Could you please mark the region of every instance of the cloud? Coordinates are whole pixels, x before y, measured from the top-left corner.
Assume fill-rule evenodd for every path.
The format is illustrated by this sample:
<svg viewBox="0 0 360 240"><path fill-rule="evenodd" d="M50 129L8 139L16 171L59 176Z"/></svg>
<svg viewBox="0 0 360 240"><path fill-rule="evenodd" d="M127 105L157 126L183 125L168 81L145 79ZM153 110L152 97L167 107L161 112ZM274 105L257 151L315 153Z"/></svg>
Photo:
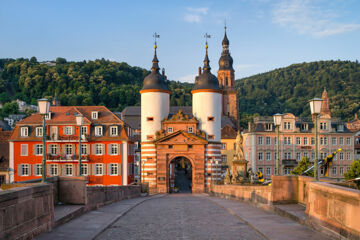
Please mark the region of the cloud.
<svg viewBox="0 0 360 240"><path fill-rule="evenodd" d="M193 23L200 23L202 21L202 17L208 14L208 8L205 7L201 8L193 8L189 7L188 9L187 7L187 11L184 17L184 19L186 22Z"/></svg>
<svg viewBox="0 0 360 240"><path fill-rule="evenodd" d="M186 75L179 78L179 81L182 82L194 83L195 81L195 77L198 75L194 74L188 74L190 75Z"/></svg>
<svg viewBox="0 0 360 240"><path fill-rule="evenodd" d="M322 37L340 34L355 31L360 29L360 24L341 23L336 21L339 16L334 10L321 8L315 5L316 1L304 0L282 0L281 2L275 5L272 14L272 19L274 23L282 27L291 29L302 35L310 35L316 37Z"/></svg>

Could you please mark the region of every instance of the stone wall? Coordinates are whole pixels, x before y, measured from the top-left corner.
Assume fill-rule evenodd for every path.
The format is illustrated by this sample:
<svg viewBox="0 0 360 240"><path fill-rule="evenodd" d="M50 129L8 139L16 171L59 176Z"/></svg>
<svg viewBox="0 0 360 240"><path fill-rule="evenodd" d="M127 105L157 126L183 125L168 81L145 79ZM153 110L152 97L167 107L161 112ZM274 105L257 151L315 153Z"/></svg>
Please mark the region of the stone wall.
<svg viewBox="0 0 360 240"><path fill-rule="evenodd" d="M288 203L297 202L298 198L298 177L296 176L272 176L272 181L271 185L272 191L272 197L271 201L275 203Z"/></svg>
<svg viewBox="0 0 360 240"><path fill-rule="evenodd" d="M272 190L271 186L257 185L248 186L240 185L211 185L211 189L210 193L215 196L238 199L255 205L260 206L266 209L270 209L272 194Z"/></svg>
<svg viewBox="0 0 360 240"><path fill-rule="evenodd" d="M141 193L141 185L130 185L126 186L86 186L86 195L85 202L87 210L93 209L115 202L122 200L131 198L140 197Z"/></svg>
<svg viewBox="0 0 360 240"><path fill-rule="evenodd" d="M59 195L59 201L64 204L80 204L84 205L85 203L85 195L87 179L86 176L78 177L73 177L67 176L69 177L59 177L59 181L58 186L60 194Z"/></svg>
<svg viewBox="0 0 360 240"><path fill-rule="evenodd" d="M324 182L310 182L308 189L308 200L306 204L306 211L309 223L315 228L321 231L327 231L331 230L338 235L340 235L349 239L360 239L360 190L351 189Z"/></svg>
<svg viewBox="0 0 360 240"><path fill-rule="evenodd" d="M35 186L16 188L0 192L0 239L30 239L42 232L50 230L53 224L54 220L53 189L51 184L40 184Z"/></svg>

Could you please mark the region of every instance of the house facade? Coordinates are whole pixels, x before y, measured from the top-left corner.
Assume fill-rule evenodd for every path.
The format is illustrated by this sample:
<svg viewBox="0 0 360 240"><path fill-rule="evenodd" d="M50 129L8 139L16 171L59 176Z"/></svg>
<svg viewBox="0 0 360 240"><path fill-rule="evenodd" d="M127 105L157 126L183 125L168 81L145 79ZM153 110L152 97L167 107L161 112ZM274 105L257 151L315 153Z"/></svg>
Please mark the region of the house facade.
<svg viewBox="0 0 360 240"><path fill-rule="evenodd" d="M49 114L45 117L46 121L46 146L43 150L42 138L43 134L42 117L40 114L34 114L17 123L9 140L10 166L13 170L10 174L10 182L17 182L41 178L42 172L42 165L43 151L46 151L46 172L48 177L53 176L79 176L79 155L81 151L83 175L87 176L89 185L126 185L134 181L133 171L134 151L134 145L131 140L132 132L130 128L121 120L104 106L51 106ZM76 115L81 113L84 117L84 121L82 126L81 149L79 149L79 131L80 127L76 125Z"/></svg>

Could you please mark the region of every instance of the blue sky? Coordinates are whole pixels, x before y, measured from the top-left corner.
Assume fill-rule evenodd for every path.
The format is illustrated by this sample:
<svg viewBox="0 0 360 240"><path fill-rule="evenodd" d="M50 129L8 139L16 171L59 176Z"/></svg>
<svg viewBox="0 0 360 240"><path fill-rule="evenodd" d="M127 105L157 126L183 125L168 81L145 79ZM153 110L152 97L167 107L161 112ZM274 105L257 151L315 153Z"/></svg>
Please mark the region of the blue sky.
<svg viewBox="0 0 360 240"><path fill-rule="evenodd" d="M231 53L234 59L235 74L237 78L248 76L296 63L330 59L355 60L360 58L360 0L278 0L190 1L184 0L162 1L136 1L94 0L72 1L68 0L48 1L11 0L13 1L2 1L0 6L0 58L15 58L36 56L39 61L53 60L57 57L64 57L69 60L92 60L98 58L104 58L150 69L153 55L153 32L159 33L158 52L161 67L165 67L168 79L193 82L198 67L202 65L204 54L204 35L207 31L212 37L209 41L209 55L213 73L216 73L221 52L221 42L224 32L224 18L227 22Z"/></svg>

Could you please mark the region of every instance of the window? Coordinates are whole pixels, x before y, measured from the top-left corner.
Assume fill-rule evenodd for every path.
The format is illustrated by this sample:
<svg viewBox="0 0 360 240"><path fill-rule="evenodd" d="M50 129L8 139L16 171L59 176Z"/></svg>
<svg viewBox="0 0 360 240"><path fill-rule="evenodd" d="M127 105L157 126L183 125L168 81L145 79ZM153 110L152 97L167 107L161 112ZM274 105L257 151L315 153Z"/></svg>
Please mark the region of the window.
<svg viewBox="0 0 360 240"><path fill-rule="evenodd" d="M320 145L327 145L327 137L321 137L320 140Z"/></svg>
<svg viewBox="0 0 360 240"><path fill-rule="evenodd" d="M188 131L189 133L193 133L193 127L188 127Z"/></svg>
<svg viewBox="0 0 360 240"><path fill-rule="evenodd" d="M341 152L339 154L339 160L344 160L344 154L345 153Z"/></svg>
<svg viewBox="0 0 360 240"><path fill-rule="evenodd" d="M86 126L82 126L81 129L81 135L85 135L88 134L88 127Z"/></svg>
<svg viewBox="0 0 360 240"><path fill-rule="evenodd" d="M227 155L221 155L222 162L225 163L227 162Z"/></svg>
<svg viewBox="0 0 360 240"><path fill-rule="evenodd" d="M268 167L266 169L266 175L269 175L267 176L271 175L271 169L272 168Z"/></svg>
<svg viewBox="0 0 360 240"><path fill-rule="evenodd" d="M285 152L284 155L284 159L291 159L291 152Z"/></svg>
<svg viewBox="0 0 360 240"><path fill-rule="evenodd" d="M311 154L311 159L314 160L315 158L315 153L313 151Z"/></svg>
<svg viewBox="0 0 360 240"><path fill-rule="evenodd" d="M225 150L227 146L226 143L221 143L221 147L224 151Z"/></svg>
<svg viewBox="0 0 360 240"><path fill-rule="evenodd" d="M95 155L103 155L103 145L101 144L95 144Z"/></svg>
<svg viewBox="0 0 360 240"><path fill-rule="evenodd" d="M304 152L303 155L304 157L308 158L308 152Z"/></svg>
<svg viewBox="0 0 360 240"><path fill-rule="evenodd" d="M301 124L300 127L301 131L307 131L308 129L308 124Z"/></svg>
<svg viewBox="0 0 360 240"><path fill-rule="evenodd" d="M214 135L208 135L208 139L210 140L214 140Z"/></svg>
<svg viewBox="0 0 360 240"><path fill-rule="evenodd" d="M118 155L119 154L118 147L120 145L116 144L110 144L110 154L113 155Z"/></svg>
<svg viewBox="0 0 360 240"><path fill-rule="evenodd" d="M29 164L21 164L21 176L29 176L30 174L29 168Z"/></svg>
<svg viewBox="0 0 360 240"><path fill-rule="evenodd" d="M36 127L36 136L38 137L42 137L43 135L43 128L41 127Z"/></svg>
<svg viewBox="0 0 360 240"><path fill-rule="evenodd" d="M277 153L275 151L274 156L275 161L277 158Z"/></svg>
<svg viewBox="0 0 360 240"><path fill-rule="evenodd" d="M172 133L173 131L173 127L168 127L168 133Z"/></svg>
<svg viewBox="0 0 360 240"><path fill-rule="evenodd" d="M315 138L313 137L311 137L311 145L314 145L315 143Z"/></svg>
<svg viewBox="0 0 360 240"><path fill-rule="evenodd" d="M188 148L191 149L193 148L193 145L188 145Z"/></svg>
<svg viewBox="0 0 360 240"><path fill-rule="evenodd" d="M208 117L208 121L214 121L215 119L215 117Z"/></svg>
<svg viewBox="0 0 360 240"><path fill-rule="evenodd" d="M266 145L271 145L271 138L270 137L266 137Z"/></svg>
<svg viewBox="0 0 360 240"><path fill-rule="evenodd" d="M96 126L95 129L95 136L102 136L103 134L103 127L101 126Z"/></svg>
<svg viewBox="0 0 360 240"><path fill-rule="evenodd" d="M298 151L296 154L296 160L299 161L300 161L301 155L300 151L299 153Z"/></svg>
<svg viewBox="0 0 360 240"><path fill-rule="evenodd" d="M93 111L91 114L91 118L94 119L98 119L98 112L97 111Z"/></svg>
<svg viewBox="0 0 360 240"><path fill-rule="evenodd" d="M87 145L85 144L81 144L81 154L83 155L87 155L88 154L87 151Z"/></svg>
<svg viewBox="0 0 360 240"><path fill-rule="evenodd" d="M113 136L117 136L118 134L118 127L116 126L111 126L110 129L110 135Z"/></svg>
<svg viewBox="0 0 360 240"><path fill-rule="evenodd" d="M42 165L40 164L36 164L35 167L34 175L39 176L43 175L42 174Z"/></svg>
<svg viewBox="0 0 360 240"><path fill-rule="evenodd" d="M291 168L286 167L285 169L284 167L284 175L288 175L291 174Z"/></svg>
<svg viewBox="0 0 360 240"><path fill-rule="evenodd" d="M42 144L38 144L36 145L35 146L35 155L42 155L43 153L43 145Z"/></svg>
<svg viewBox="0 0 360 240"><path fill-rule="evenodd" d="M21 127L21 136L23 137L27 137L28 135L28 127Z"/></svg>
<svg viewBox="0 0 360 240"><path fill-rule="evenodd" d="M333 166L332 169L332 174L333 176L337 175L337 167Z"/></svg>
<svg viewBox="0 0 360 240"><path fill-rule="evenodd" d="M260 152L258 154L258 160L261 161L263 160L263 154L264 153Z"/></svg>
<svg viewBox="0 0 360 240"><path fill-rule="evenodd" d="M103 164L99 163L98 163L96 164L95 165L95 175L98 176L103 175Z"/></svg>
<svg viewBox="0 0 360 240"><path fill-rule="evenodd" d="M21 144L21 156L28 156L28 144Z"/></svg>
<svg viewBox="0 0 360 240"><path fill-rule="evenodd" d="M118 164L116 163L111 163L110 166L110 175L118 175Z"/></svg>
<svg viewBox="0 0 360 240"><path fill-rule="evenodd" d="M153 121L155 119L152 117L147 117L147 121Z"/></svg>
<svg viewBox="0 0 360 240"><path fill-rule="evenodd" d="M258 169L259 172L263 173L263 169L264 168L260 167Z"/></svg>
<svg viewBox="0 0 360 240"><path fill-rule="evenodd" d="M346 152L346 160L351 160L351 152Z"/></svg>
<svg viewBox="0 0 360 240"><path fill-rule="evenodd" d="M274 144L277 145L277 137L274 137Z"/></svg>
<svg viewBox="0 0 360 240"><path fill-rule="evenodd" d="M53 155L57 155L58 153L57 148L58 150L57 145L53 144L51 144L50 147L50 154Z"/></svg>
<svg viewBox="0 0 360 240"><path fill-rule="evenodd" d="M73 153L73 149L71 144L66 144L65 147L65 151L66 155L72 155Z"/></svg>
<svg viewBox="0 0 360 240"><path fill-rule="evenodd" d="M337 145L337 139L338 138L334 137L332 139L332 145Z"/></svg>
<svg viewBox="0 0 360 240"><path fill-rule="evenodd" d="M346 143L347 145L351 145L351 138L349 137L346 138Z"/></svg>
<svg viewBox="0 0 360 240"><path fill-rule="evenodd" d="M308 138L306 137L303 138L303 143L304 145L308 145Z"/></svg>
<svg viewBox="0 0 360 240"><path fill-rule="evenodd" d="M321 154L320 152L320 159L322 159L326 158L327 154L326 152L322 152Z"/></svg>
<svg viewBox="0 0 360 240"><path fill-rule="evenodd" d="M291 123L289 122L284 122L284 130L290 130L291 128Z"/></svg>
<svg viewBox="0 0 360 240"><path fill-rule="evenodd" d="M154 136L152 135L147 135L147 140L154 140Z"/></svg>
<svg viewBox="0 0 360 240"><path fill-rule="evenodd" d="M342 137L339 138L339 143L340 145L344 145L344 138Z"/></svg>
<svg viewBox="0 0 360 240"><path fill-rule="evenodd" d="M290 145L291 143L291 137L284 137L284 144L286 145Z"/></svg>
<svg viewBox="0 0 360 240"><path fill-rule="evenodd" d="M337 128L338 132L343 132L344 130L344 125L338 125Z"/></svg>
<svg viewBox="0 0 360 240"><path fill-rule="evenodd" d="M340 173L339 171L340 175L342 175L344 174L344 167L340 167Z"/></svg>
<svg viewBox="0 0 360 240"><path fill-rule="evenodd" d="M51 112L47 112L49 113L45 115L45 120L51 120Z"/></svg>
<svg viewBox="0 0 360 240"><path fill-rule="evenodd" d="M300 145L301 144L301 140L300 137L296 137L296 145Z"/></svg>
<svg viewBox="0 0 360 240"><path fill-rule="evenodd" d="M327 128L327 123L325 122L321 122L320 125L320 129L322 130L326 130Z"/></svg>
<svg viewBox="0 0 360 240"><path fill-rule="evenodd" d="M64 135L72 135L73 134L72 131L73 128L70 126L65 126L64 129Z"/></svg>
<svg viewBox="0 0 360 240"><path fill-rule="evenodd" d="M268 152L266 154L266 160L269 161L271 160L271 154L272 153Z"/></svg>
<svg viewBox="0 0 360 240"><path fill-rule="evenodd" d="M72 176L73 174L73 165L71 164L66 164L65 167L65 175L68 176Z"/></svg>
<svg viewBox="0 0 360 240"><path fill-rule="evenodd" d="M168 145L169 150L170 149L173 149L173 145Z"/></svg>
<svg viewBox="0 0 360 240"><path fill-rule="evenodd" d="M272 131L272 124L268 123L266 123L265 126L265 131Z"/></svg>
<svg viewBox="0 0 360 240"><path fill-rule="evenodd" d="M263 145L263 137L258 137L258 143L259 145Z"/></svg>
<svg viewBox="0 0 360 240"><path fill-rule="evenodd" d="M320 174L323 175L324 175L324 168L322 166L320 169Z"/></svg>
<svg viewBox="0 0 360 240"><path fill-rule="evenodd" d="M88 164L82 164L82 175L87 176L89 173L88 168Z"/></svg>
<svg viewBox="0 0 360 240"><path fill-rule="evenodd" d="M50 174L53 176L57 176L58 174L58 165L56 164L51 164L50 167Z"/></svg>

